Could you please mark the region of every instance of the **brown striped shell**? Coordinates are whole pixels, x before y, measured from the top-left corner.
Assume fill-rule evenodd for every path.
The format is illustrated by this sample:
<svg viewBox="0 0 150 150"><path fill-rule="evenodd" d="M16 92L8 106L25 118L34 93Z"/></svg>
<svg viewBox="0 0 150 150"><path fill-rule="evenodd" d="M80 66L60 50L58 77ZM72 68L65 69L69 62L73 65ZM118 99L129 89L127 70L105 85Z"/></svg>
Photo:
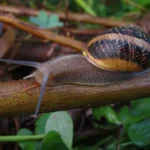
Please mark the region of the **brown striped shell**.
<svg viewBox="0 0 150 150"><path fill-rule="evenodd" d="M86 56L89 61L98 67L104 69L104 70L117 71L140 71L149 67L150 65L149 59L148 59L150 55L150 37L148 34L144 33L140 27L133 25L128 25L130 26L117 27L109 29L100 34L96 37L90 41L86 48L83 51L83 55Z"/></svg>

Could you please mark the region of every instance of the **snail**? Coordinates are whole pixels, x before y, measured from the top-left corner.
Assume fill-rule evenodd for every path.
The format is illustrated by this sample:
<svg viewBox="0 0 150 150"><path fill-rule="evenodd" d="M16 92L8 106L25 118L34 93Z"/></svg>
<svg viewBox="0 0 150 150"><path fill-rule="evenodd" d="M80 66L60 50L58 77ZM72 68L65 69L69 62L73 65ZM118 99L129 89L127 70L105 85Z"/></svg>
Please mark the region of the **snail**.
<svg viewBox="0 0 150 150"><path fill-rule="evenodd" d="M150 36L143 32L141 28L133 25L127 25L129 26L118 27L112 28L107 30L100 34L89 42L89 43L83 51L83 55L77 54L73 55L73 54L63 56L52 59L43 63L35 62L24 61L20 61L4 59L0 59L1 62L13 63L16 64L29 66L34 67L37 69L35 72L24 78L25 79L35 77L36 80L41 86L40 94L35 112L35 116L37 116L41 103L46 85L56 85L69 83L70 84L93 85L102 85L116 83L124 81L135 77L143 74L149 71L150 69L148 69L150 65L149 61L150 49Z"/></svg>

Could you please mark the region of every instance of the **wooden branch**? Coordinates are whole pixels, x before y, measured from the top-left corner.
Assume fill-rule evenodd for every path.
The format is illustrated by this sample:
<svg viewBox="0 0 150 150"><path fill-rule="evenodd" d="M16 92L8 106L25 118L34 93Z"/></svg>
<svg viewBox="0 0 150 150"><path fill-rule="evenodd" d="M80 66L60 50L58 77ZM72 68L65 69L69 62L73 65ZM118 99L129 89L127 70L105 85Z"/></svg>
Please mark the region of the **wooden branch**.
<svg viewBox="0 0 150 150"><path fill-rule="evenodd" d="M132 24L132 22L126 22L122 20L119 20L101 17L95 17L88 15L84 14L74 13L68 12L68 14L67 18L66 18L66 14L64 13L59 13L47 11L48 14L57 14L60 18L65 20L65 19L72 21L81 22L89 23L93 24L97 24L104 25L109 27L122 26L130 24ZM12 13L16 15L20 15L37 16L39 14L40 10L31 9L23 7L21 8L9 6L0 5L0 11L3 12Z"/></svg>
<svg viewBox="0 0 150 150"><path fill-rule="evenodd" d="M63 110L78 108L87 107L99 106L108 104L117 103L121 103L141 98L150 97L150 78L146 77L137 78L135 79L120 83L102 86L92 86L70 85L62 85L47 87L45 93L43 101L41 107L40 112L45 112ZM13 116L27 114L33 114L35 110L37 104L37 100L39 95L39 85L35 81L23 80L25 81L19 80L21 81L5 82L0 82L0 116Z"/></svg>

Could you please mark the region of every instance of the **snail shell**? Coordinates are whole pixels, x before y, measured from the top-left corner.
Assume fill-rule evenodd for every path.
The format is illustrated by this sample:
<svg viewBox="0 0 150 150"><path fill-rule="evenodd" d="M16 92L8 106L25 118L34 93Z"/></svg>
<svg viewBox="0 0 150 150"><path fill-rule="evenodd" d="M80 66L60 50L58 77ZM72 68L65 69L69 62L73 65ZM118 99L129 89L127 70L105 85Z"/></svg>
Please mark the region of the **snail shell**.
<svg viewBox="0 0 150 150"><path fill-rule="evenodd" d="M150 36L144 32L142 30L140 27L134 25L130 25L128 26L118 27L109 29L103 32L96 37L91 40L87 46L83 51L84 56L86 56L89 61L98 67L106 70L113 71L140 71L144 69L147 69L150 65L149 59L150 53Z"/></svg>

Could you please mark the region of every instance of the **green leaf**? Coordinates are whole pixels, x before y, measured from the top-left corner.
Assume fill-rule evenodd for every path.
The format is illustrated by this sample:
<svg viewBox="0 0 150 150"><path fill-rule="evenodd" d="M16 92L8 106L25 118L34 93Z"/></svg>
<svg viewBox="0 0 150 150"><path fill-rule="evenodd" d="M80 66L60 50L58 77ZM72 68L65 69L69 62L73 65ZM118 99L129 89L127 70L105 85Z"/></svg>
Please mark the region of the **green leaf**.
<svg viewBox="0 0 150 150"><path fill-rule="evenodd" d="M35 144L32 142L26 142L25 145L24 150L37 150L35 148Z"/></svg>
<svg viewBox="0 0 150 150"><path fill-rule="evenodd" d="M121 122L125 125L133 123L138 122L150 117L150 99L148 98L144 99L143 99L132 101L130 107L130 112L129 109L127 106L122 107L120 110L119 114L118 115L120 121L121 119Z"/></svg>
<svg viewBox="0 0 150 150"><path fill-rule="evenodd" d="M134 116L138 116L142 114L146 114L149 113L150 115L150 98L146 98L144 99L136 100L131 102L131 107L132 113Z"/></svg>
<svg viewBox="0 0 150 150"><path fill-rule="evenodd" d="M109 106L102 106L104 107L94 108L93 109L93 114L95 118L99 120L103 115L109 123L111 123L115 124L120 125L121 123L117 117L117 116L114 110Z"/></svg>
<svg viewBox="0 0 150 150"><path fill-rule="evenodd" d="M33 133L29 130L25 128L21 128L23 129L20 129L18 133L16 134L20 136L21 135L33 135ZM21 148L24 149L30 145L31 148L31 145L35 145L34 144L34 142L20 142L18 143ZM31 144L31 143L32 143L33 144Z"/></svg>
<svg viewBox="0 0 150 150"><path fill-rule="evenodd" d="M128 129L128 134L131 140L135 145L140 146L145 146L149 144L150 144L150 119L146 119L146 120L136 123L131 124L129 128Z"/></svg>
<svg viewBox="0 0 150 150"><path fill-rule="evenodd" d="M142 114L138 116L133 116L128 119L127 123L129 124L141 121L147 118L150 118L150 114L148 113L146 114Z"/></svg>
<svg viewBox="0 0 150 150"><path fill-rule="evenodd" d="M118 116L120 121L124 124L128 122L128 118L129 120L131 113L130 115L129 108L127 106L123 106L122 108L121 106Z"/></svg>
<svg viewBox="0 0 150 150"><path fill-rule="evenodd" d="M150 108L149 110L150 106L150 98L145 98L147 99L143 99L132 101L131 104L131 108L130 106L131 110L130 111L131 113L130 117L128 119L127 123L131 123L129 124L133 123L138 122L150 117Z"/></svg>
<svg viewBox="0 0 150 150"><path fill-rule="evenodd" d="M93 109L92 107L93 116L96 120L100 120L102 116L103 118L105 115L101 108L102 107L94 107Z"/></svg>
<svg viewBox="0 0 150 150"><path fill-rule="evenodd" d="M69 149L71 149L72 145L73 133L73 123L71 118L69 114L65 111L58 111L60 112L55 112L51 114L47 121L45 128L45 133L48 133L50 131L56 131L60 134L61 138L65 144L66 144Z"/></svg>
<svg viewBox="0 0 150 150"><path fill-rule="evenodd" d="M63 25L63 23L59 21L59 17L55 14L52 14L49 18L48 22L47 27L51 28L56 27L62 27Z"/></svg>
<svg viewBox="0 0 150 150"><path fill-rule="evenodd" d="M35 125L35 134L44 134L45 132L45 126L48 119L51 113L47 113L40 115L40 116L36 122Z"/></svg>
<svg viewBox="0 0 150 150"><path fill-rule="evenodd" d="M47 22L47 17L48 17L45 11L40 11L39 15L36 17L32 17L32 15L29 19L31 20L29 21L39 26L40 27L46 28Z"/></svg>
<svg viewBox="0 0 150 150"><path fill-rule="evenodd" d="M55 131L50 131L50 133L49 131L43 140L41 144L41 150L69 150L63 142L59 134Z"/></svg>
<svg viewBox="0 0 150 150"><path fill-rule="evenodd" d="M49 28L58 27L62 27L63 25L63 23L59 21L59 19L58 15L55 14L49 15L44 11L40 11L39 15L36 17L32 17L28 18L31 20L29 21L37 25L42 28Z"/></svg>

